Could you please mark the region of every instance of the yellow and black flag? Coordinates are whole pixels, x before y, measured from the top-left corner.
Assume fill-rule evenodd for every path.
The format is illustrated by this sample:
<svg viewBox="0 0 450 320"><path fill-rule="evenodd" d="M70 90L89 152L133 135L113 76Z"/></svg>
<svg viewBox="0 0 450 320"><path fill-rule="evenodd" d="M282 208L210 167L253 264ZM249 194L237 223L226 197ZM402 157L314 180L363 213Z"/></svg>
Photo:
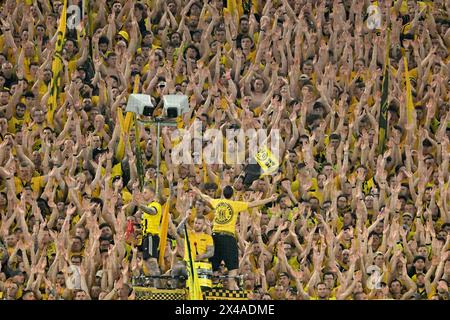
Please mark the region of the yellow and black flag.
<svg viewBox="0 0 450 320"><path fill-rule="evenodd" d="M62 54L64 42L66 31L67 7L67 0L64 0L63 7L57 32L57 38L55 48L54 58L52 64L52 77L51 84L49 101L47 115L47 121L49 125L52 125L55 111L57 107L57 103L61 85L61 78L63 69Z"/></svg>
<svg viewBox="0 0 450 320"><path fill-rule="evenodd" d="M389 65L390 40L390 31L388 28L387 33L386 50L386 54L383 73L383 78L381 98L381 103L379 119L379 154L383 154L385 149L386 140L388 132L387 133L388 128L387 117L388 109L389 71L390 66Z"/></svg>
<svg viewBox="0 0 450 320"><path fill-rule="evenodd" d="M184 226L185 240L185 254L188 257L187 262L187 268L188 278L187 283L189 290L189 300L203 300L203 296L199 280L197 271L195 267L195 263L190 249L191 249L187 227L187 222Z"/></svg>
<svg viewBox="0 0 450 320"><path fill-rule="evenodd" d="M413 100L411 83L410 78L408 65L408 61L406 55L403 56L404 60L405 75L406 89L406 102L407 120L407 124L411 125L412 124L413 124L414 105Z"/></svg>
<svg viewBox="0 0 450 320"><path fill-rule="evenodd" d="M160 236L159 253L159 257L158 261L161 268L162 269L164 269L164 260L166 245L167 243L168 231L170 216L169 210L170 200L170 194L168 199L169 200L167 200L164 208L163 213L161 224Z"/></svg>
<svg viewBox="0 0 450 320"><path fill-rule="evenodd" d="M264 146L260 148L255 156L255 159L261 168L262 170L262 174L260 175L269 175L274 173L278 170L279 166L279 162L277 158L273 155L267 146Z"/></svg>
<svg viewBox="0 0 450 320"><path fill-rule="evenodd" d="M142 160L142 154L140 142L140 130L137 115L134 115L135 129L135 145L136 161L136 165L139 181L139 185L141 192L144 186L144 177L145 175L144 168ZM125 143L130 143L127 141L125 141Z"/></svg>

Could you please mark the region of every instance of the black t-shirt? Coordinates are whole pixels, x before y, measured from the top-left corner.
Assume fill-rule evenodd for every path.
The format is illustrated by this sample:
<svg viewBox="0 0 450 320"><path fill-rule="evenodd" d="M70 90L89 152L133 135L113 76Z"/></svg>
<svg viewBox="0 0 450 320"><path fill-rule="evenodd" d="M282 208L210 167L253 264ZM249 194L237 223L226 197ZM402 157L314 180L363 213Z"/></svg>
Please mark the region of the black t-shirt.
<svg viewBox="0 0 450 320"><path fill-rule="evenodd" d="M141 34L144 34L148 32L146 28L145 21L145 20L143 17L138 23L139 29Z"/></svg>
<svg viewBox="0 0 450 320"><path fill-rule="evenodd" d="M16 74L14 73L13 72L9 78L5 75L3 75L5 78L5 82L4 87L11 89L12 85L17 84L18 82L18 78Z"/></svg>

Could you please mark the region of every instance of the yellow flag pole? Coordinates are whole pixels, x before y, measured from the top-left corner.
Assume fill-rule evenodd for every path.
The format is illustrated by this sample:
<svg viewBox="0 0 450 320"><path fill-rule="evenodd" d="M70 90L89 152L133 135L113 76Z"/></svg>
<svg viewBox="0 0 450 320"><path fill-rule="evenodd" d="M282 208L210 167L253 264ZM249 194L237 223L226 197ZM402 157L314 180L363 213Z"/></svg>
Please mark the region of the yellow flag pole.
<svg viewBox="0 0 450 320"><path fill-rule="evenodd" d="M169 221L170 213L169 215L170 195L168 199L166 202L163 213L161 225L160 239L159 250L159 264L161 269L165 269L164 259L166 246L167 242L167 238Z"/></svg>
<svg viewBox="0 0 450 320"><path fill-rule="evenodd" d="M187 281L189 288L189 300L203 300L202 292L198 278L197 269L196 271L194 262L190 248L191 248L187 228L187 222L184 226L185 240L185 255L188 255L187 267L188 273L188 281Z"/></svg>
<svg viewBox="0 0 450 320"><path fill-rule="evenodd" d="M63 7L57 31L57 40L55 45L55 49L54 58L52 62L52 76L50 88L50 92L48 108L47 113L47 121L49 125L53 125L54 114L58 105L58 96L60 92L61 80L61 74L63 69L62 56L64 42L66 31L67 0L64 0Z"/></svg>

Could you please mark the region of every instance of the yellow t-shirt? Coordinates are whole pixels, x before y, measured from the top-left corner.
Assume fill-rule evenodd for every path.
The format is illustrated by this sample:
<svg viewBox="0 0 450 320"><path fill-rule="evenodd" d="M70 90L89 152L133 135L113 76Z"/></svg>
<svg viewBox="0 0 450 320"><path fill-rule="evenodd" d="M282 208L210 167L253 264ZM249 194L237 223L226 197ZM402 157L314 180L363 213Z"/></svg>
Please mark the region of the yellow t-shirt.
<svg viewBox="0 0 450 320"><path fill-rule="evenodd" d="M238 213L244 211L248 209L248 202L235 201L224 199L214 199L211 203L215 211L215 216L213 226L213 232L226 232L231 233L234 235L236 230L235 226L236 224Z"/></svg>
<svg viewBox="0 0 450 320"><path fill-rule="evenodd" d="M123 204L127 204L131 202L132 200L132 195L128 190L124 188L121 192L123 202L125 203Z"/></svg>
<svg viewBox="0 0 450 320"><path fill-rule="evenodd" d="M2 48L2 51L6 51L7 59L11 64L15 65L17 60L16 57L15 53L14 55L14 51L10 46L8 49L4 49L5 47L5 36L2 34L0 37L0 48Z"/></svg>
<svg viewBox="0 0 450 320"><path fill-rule="evenodd" d="M294 270L299 271L301 268L301 266L298 260L298 257L296 256L292 256L288 261L288 263Z"/></svg>
<svg viewBox="0 0 450 320"><path fill-rule="evenodd" d="M419 11L420 11L426 6L428 6L430 10L431 9L433 8L433 1L417 1L417 3L419 6ZM399 12L403 15L409 14L408 13L408 9L407 2L409 1L404 0L403 1L400 7ZM378 1L372 1L371 5L379 6ZM393 2L396 4L399 1L397 0ZM395 10L394 9L392 6L391 11Z"/></svg>
<svg viewBox="0 0 450 320"><path fill-rule="evenodd" d="M308 192L308 196L311 197L315 197L320 201L318 202L322 205L324 201L324 192L319 189L312 191L311 190Z"/></svg>
<svg viewBox="0 0 450 320"><path fill-rule="evenodd" d="M433 1L418 1L419 9L420 12L425 6L428 6L430 10L433 6ZM400 8L400 13L404 15L408 13L408 10L407 1L404 0L401 5ZM395 2L397 2L396 0Z"/></svg>
<svg viewBox="0 0 450 320"><path fill-rule="evenodd" d="M293 192L297 192L299 189L300 185L300 181L297 179L293 181L291 185L291 191ZM310 188L311 189L316 190L318 189L318 185L316 177L311 179L312 184Z"/></svg>
<svg viewBox="0 0 450 320"><path fill-rule="evenodd" d="M77 61L79 57L78 55L76 56L74 56L68 63L68 68L69 78L71 78L72 74L76 71L77 65Z"/></svg>
<svg viewBox="0 0 450 320"><path fill-rule="evenodd" d="M336 297L330 297L326 299L322 299L317 296L313 296L315 297L311 297L310 300L336 300Z"/></svg>
<svg viewBox="0 0 450 320"><path fill-rule="evenodd" d="M25 113L24 117L20 119L15 116L12 116L10 120L8 122L8 132L16 134L14 133L16 133L21 130L24 125L28 125L31 122L30 117L30 115L28 109Z"/></svg>
<svg viewBox="0 0 450 320"><path fill-rule="evenodd" d="M40 193L41 191L45 186L45 181L43 176L38 176L40 177L32 177L30 185L33 192L37 192ZM23 189L27 184L22 181L19 177L14 177L16 191L16 195L17 194L21 193Z"/></svg>
<svg viewBox="0 0 450 320"><path fill-rule="evenodd" d="M37 63L40 61L36 53L34 56L30 58L28 57L24 58L24 78L28 81L34 81L33 76L30 71L30 66L33 62Z"/></svg>
<svg viewBox="0 0 450 320"><path fill-rule="evenodd" d="M188 231L189 242L190 244L190 249L192 256L194 260L197 255L201 255L207 252L207 247L212 246L214 245L212 237L210 235L203 232L199 233L191 232L193 231ZM186 254L184 258L187 262L188 257Z"/></svg>
<svg viewBox="0 0 450 320"><path fill-rule="evenodd" d="M50 258L51 258L52 254L56 254L56 246L54 242L53 242L49 244L47 248L47 257Z"/></svg>
<svg viewBox="0 0 450 320"><path fill-rule="evenodd" d="M120 176L122 176L122 171L121 162L120 162L111 167L111 177ZM106 169L102 167L101 172L101 173L103 177L106 173Z"/></svg>
<svg viewBox="0 0 450 320"><path fill-rule="evenodd" d="M144 236L150 234L155 235L159 235L160 229L160 223L162 214L162 210L161 206L157 201L156 203L155 201L150 203L147 207L149 208L153 207L156 209L157 213L153 215L144 212L142 218L142 228L143 234Z"/></svg>
<svg viewBox="0 0 450 320"><path fill-rule="evenodd" d="M238 14L238 16L242 16L246 11L248 12L252 6L254 10L254 12L259 12L258 0L227 0L227 5L223 10L224 12L228 12L231 14ZM275 6L277 2L278 1L273 1Z"/></svg>

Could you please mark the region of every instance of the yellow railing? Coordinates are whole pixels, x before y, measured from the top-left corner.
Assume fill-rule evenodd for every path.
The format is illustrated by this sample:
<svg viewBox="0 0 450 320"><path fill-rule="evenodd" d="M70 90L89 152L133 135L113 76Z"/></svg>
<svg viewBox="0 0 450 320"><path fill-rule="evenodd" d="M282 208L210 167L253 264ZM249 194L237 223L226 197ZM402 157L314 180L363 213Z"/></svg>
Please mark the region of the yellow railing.
<svg viewBox="0 0 450 320"><path fill-rule="evenodd" d="M187 300L188 296L188 289L159 289L153 288L141 287L135 286L137 287L133 287L136 295L136 300ZM212 289L203 291L203 295L205 300L247 300L247 298L249 291L240 290L232 291L224 289L218 288L214 288Z"/></svg>

